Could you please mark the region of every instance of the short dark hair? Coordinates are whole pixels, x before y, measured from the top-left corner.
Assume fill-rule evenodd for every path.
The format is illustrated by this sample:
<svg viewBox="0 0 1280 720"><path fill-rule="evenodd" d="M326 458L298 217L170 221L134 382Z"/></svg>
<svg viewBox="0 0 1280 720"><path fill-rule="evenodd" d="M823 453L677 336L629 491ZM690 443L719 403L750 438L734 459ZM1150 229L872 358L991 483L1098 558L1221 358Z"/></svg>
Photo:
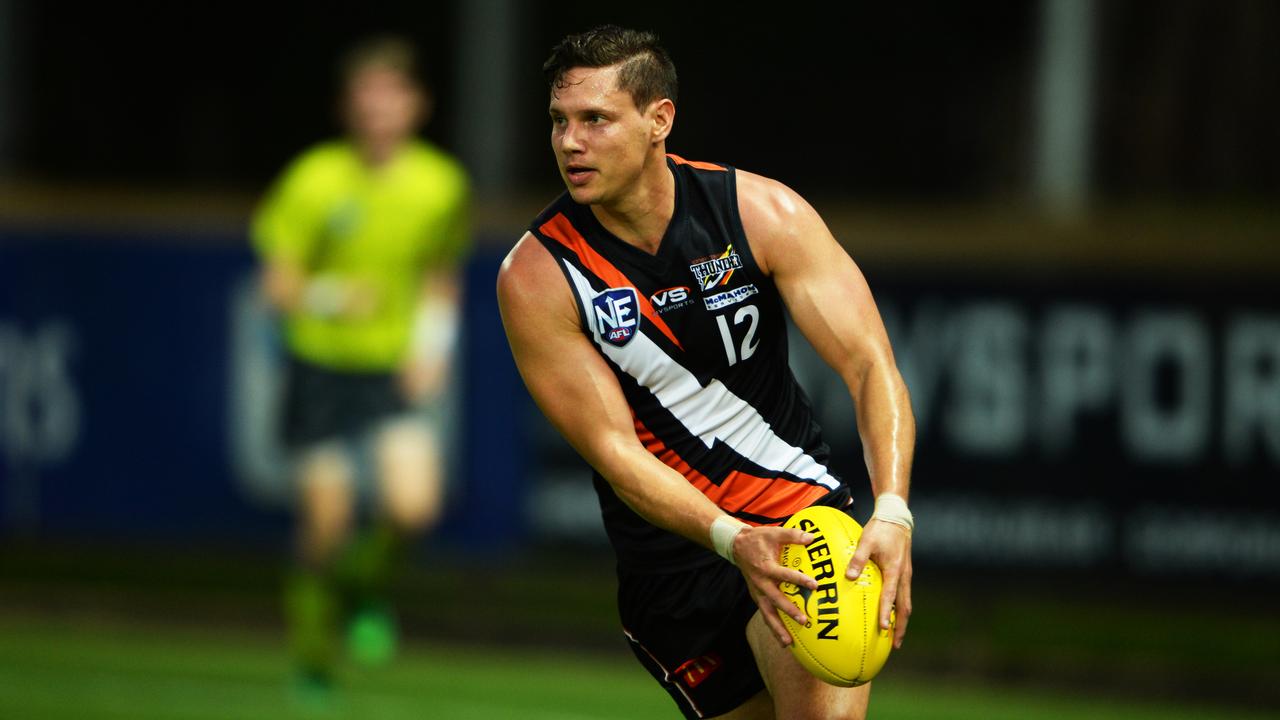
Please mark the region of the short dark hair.
<svg viewBox="0 0 1280 720"><path fill-rule="evenodd" d="M677 74L673 62L655 33L622 28L614 25L603 25L584 32L567 36L555 46L543 66L543 72L552 91L566 87L564 76L568 70L579 67L598 68L621 64L618 74L618 87L630 94L636 106L641 109L657 99L668 98L675 102L678 90Z"/></svg>

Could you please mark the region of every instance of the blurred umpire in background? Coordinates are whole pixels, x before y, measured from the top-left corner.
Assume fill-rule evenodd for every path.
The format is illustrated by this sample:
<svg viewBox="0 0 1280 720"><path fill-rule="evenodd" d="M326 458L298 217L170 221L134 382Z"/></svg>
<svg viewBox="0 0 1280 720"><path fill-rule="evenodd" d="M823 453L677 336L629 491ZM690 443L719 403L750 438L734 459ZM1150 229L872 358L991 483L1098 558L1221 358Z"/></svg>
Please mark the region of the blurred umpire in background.
<svg viewBox="0 0 1280 720"><path fill-rule="evenodd" d="M345 621L348 650L356 660L374 664L392 657L397 636L387 602L388 578L407 537L431 527L442 507L443 463L438 405L455 341L459 266L468 245L468 177L455 159L414 135L431 115L431 96L418 71L413 47L399 38L374 38L353 48L340 65L346 137L308 148L286 168L259 206L252 224L253 243L261 258L264 293L281 316L289 361L284 413L284 441L293 454L299 514L297 562L286 583L285 605L299 686L310 695L323 696L332 679L339 628Z"/></svg>

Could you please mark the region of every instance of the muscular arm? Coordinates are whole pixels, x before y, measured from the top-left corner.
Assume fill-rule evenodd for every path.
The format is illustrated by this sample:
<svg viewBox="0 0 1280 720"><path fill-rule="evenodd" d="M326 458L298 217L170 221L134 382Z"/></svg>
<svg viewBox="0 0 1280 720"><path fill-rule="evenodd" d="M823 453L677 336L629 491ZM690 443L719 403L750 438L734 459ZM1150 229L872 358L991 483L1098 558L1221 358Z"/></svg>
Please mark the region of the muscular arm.
<svg viewBox="0 0 1280 720"><path fill-rule="evenodd" d="M710 526L725 513L677 472L648 452L638 439L627 402L611 370L581 330L574 299L552 255L527 233L506 258L498 278L498 297L502 318L519 372L538 406L573 447L608 481L620 499L649 522L711 548ZM738 564L746 574L757 565L769 567L754 571L767 587L759 590L773 601L766 618L785 643L791 640L771 608L775 606L792 611L801 623L803 616L775 587L782 579L812 587L814 581L777 565L779 542L805 542L800 531L777 528L751 528L739 534L734 547Z"/></svg>
<svg viewBox="0 0 1280 720"><path fill-rule="evenodd" d="M739 170L738 179L740 213L752 251L765 273L771 275L796 325L826 363L842 376L853 401L866 464L875 496L890 492L908 498L915 429L908 393L895 364L888 337L866 281L849 255L841 248L816 212L799 195L777 182ZM868 557L875 560L885 574L885 593L882 604L882 626L888 626L889 608L898 603L897 642L901 641L910 611L910 544L904 528L873 520L869 522L849 573L855 577Z"/></svg>
<svg viewBox="0 0 1280 720"><path fill-rule="evenodd" d="M519 372L539 408L582 456L608 480L620 498L642 516L660 526L711 547L708 528L720 510L678 473L647 452L637 437L627 403L612 372L580 330L573 297L553 257L532 236L526 235L507 258L499 275L498 296L503 322Z"/></svg>

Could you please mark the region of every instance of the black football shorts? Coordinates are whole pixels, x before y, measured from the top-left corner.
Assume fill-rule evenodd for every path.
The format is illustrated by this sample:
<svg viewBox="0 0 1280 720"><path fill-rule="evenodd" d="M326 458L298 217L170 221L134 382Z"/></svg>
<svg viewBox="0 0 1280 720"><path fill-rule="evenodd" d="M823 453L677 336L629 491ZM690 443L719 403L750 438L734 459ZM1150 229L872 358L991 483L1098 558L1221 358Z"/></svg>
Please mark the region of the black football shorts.
<svg viewBox="0 0 1280 720"><path fill-rule="evenodd" d="M292 357L288 369L284 409L284 444L291 450L303 450L310 446L324 442L357 438L380 422L406 412L409 406L400 393L395 373L385 372L341 372L312 364Z"/></svg>
<svg viewBox="0 0 1280 720"><path fill-rule="evenodd" d="M619 573L619 609L624 631L637 658L672 697L687 719L716 717L731 711L766 688L746 637L746 625L756 610L739 569L717 557L712 564L668 574Z"/></svg>

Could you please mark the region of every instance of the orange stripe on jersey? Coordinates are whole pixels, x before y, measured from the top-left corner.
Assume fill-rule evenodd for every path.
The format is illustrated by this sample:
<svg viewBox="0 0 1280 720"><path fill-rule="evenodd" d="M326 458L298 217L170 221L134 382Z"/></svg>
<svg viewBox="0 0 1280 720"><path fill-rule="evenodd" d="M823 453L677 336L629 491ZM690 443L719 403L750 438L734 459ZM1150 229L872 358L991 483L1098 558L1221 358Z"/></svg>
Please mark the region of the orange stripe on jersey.
<svg viewBox="0 0 1280 720"><path fill-rule="evenodd" d="M764 478L737 471L730 473L721 484L717 485L704 475L690 466L687 462L652 433L633 412L633 420L638 438L647 450L665 464L678 472L719 507L729 513L741 511L760 516L779 518L787 517L812 503L829 492L828 488L776 478Z"/></svg>
<svg viewBox="0 0 1280 720"><path fill-rule="evenodd" d="M671 153L666 156L672 159L676 164L687 165L698 169L716 171L727 172L727 168L712 163L699 161L690 161Z"/></svg>
<svg viewBox="0 0 1280 720"><path fill-rule="evenodd" d="M745 506L742 510L764 517L781 518L788 517L798 511L813 504L817 500L831 491L826 487L786 481L775 481L768 494ZM779 483L787 484L779 487Z"/></svg>
<svg viewBox="0 0 1280 720"><path fill-rule="evenodd" d="M611 287L634 287L633 283L619 270L605 258L592 248L563 213L559 213L539 228L540 232L557 241L576 254L585 267ZM670 328L655 311L648 297L637 290L636 294L643 315L682 351L683 347Z"/></svg>

